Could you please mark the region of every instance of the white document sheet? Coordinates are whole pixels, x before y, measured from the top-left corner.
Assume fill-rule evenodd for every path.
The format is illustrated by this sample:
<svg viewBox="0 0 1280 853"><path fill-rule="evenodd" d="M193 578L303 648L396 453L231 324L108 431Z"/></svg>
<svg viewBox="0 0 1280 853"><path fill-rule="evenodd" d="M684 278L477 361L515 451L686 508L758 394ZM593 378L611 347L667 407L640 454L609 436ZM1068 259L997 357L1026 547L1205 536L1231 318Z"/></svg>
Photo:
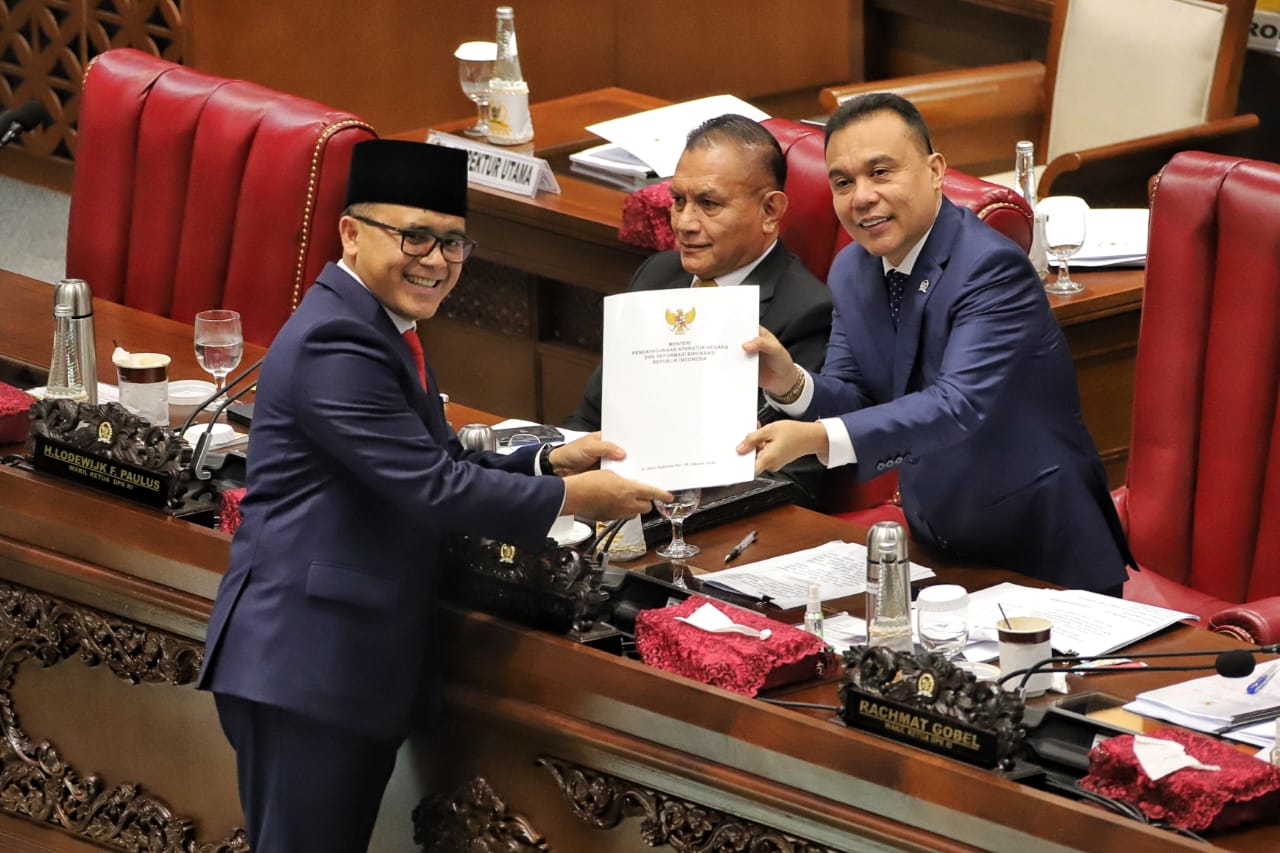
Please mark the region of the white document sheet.
<svg viewBox="0 0 1280 853"><path fill-rule="evenodd" d="M760 597L766 596L783 609L805 605L809 583L819 583L821 599L828 600L863 593L866 589L866 545L833 540L817 547L700 576L703 582ZM913 583L935 576L933 570L912 562L910 566L910 579Z"/></svg>
<svg viewBox="0 0 1280 853"><path fill-rule="evenodd" d="M741 345L759 333L759 294L756 285L629 292L604 298L601 436L627 450L626 460L604 460L603 466L625 476L667 489L720 486L754 479L754 453L739 456L735 447L756 425L758 374L756 356L745 353Z"/></svg>
<svg viewBox="0 0 1280 853"><path fill-rule="evenodd" d="M673 173L690 131L708 119L733 112L758 121L768 118L768 114L734 96L725 94L674 104L587 126L587 130L623 148L651 168L660 177L670 177Z"/></svg>

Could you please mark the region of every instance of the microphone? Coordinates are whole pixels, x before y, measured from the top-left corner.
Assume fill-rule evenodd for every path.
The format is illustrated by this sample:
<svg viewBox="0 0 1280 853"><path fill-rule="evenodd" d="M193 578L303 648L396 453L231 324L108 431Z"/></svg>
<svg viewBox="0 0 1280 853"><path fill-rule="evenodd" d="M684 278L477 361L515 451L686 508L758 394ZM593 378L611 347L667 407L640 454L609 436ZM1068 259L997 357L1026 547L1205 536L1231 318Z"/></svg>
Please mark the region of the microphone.
<svg viewBox="0 0 1280 853"><path fill-rule="evenodd" d="M38 126L44 127L49 125L51 118L46 109L37 101L33 99L12 110L0 114L0 148L5 147L22 133Z"/></svg>
<svg viewBox="0 0 1280 853"><path fill-rule="evenodd" d="M209 427L200 436L192 456L191 467L194 477L199 480L207 480L211 478L212 472L204 470L204 463L211 441L212 428L227 407L256 388L256 383L252 383L228 397L215 411L209 423Z"/></svg>
<svg viewBox="0 0 1280 853"><path fill-rule="evenodd" d="M241 373L229 381L220 391L216 390L208 397L198 404L176 432L180 435L184 435L186 431L194 422L196 417L217 399L220 394L225 394L242 382L262 365L265 357L252 364ZM217 411L221 413L224 406Z"/></svg>
<svg viewBox="0 0 1280 853"><path fill-rule="evenodd" d="M1155 653L1139 656L1144 659L1214 657L1214 664L1200 664L1145 667L1143 671L1191 671L1213 669L1225 677L1242 678L1252 673L1256 664L1255 654L1280 654L1280 644L1245 649L1208 650ZM1016 689L1021 691L1032 676L1060 662L1072 665L1052 670L1056 672L1076 672L1107 673L1106 669L1078 666L1082 662L1110 659L1114 654L1085 656L1056 656L1038 660L1030 667L1004 674L998 683L1002 687L1007 682L1021 676Z"/></svg>

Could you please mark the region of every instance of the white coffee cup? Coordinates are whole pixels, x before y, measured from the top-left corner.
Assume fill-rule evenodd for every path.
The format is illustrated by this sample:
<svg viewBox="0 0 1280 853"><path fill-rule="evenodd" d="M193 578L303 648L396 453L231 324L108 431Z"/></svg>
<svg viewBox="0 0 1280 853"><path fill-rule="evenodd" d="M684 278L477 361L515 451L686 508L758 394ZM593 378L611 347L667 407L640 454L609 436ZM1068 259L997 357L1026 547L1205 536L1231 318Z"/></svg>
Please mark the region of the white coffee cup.
<svg viewBox="0 0 1280 853"><path fill-rule="evenodd" d="M1049 619L1037 616L1014 616L997 621L999 660L1002 678L1016 671L1029 668L1052 655L1050 635L1052 624ZM1032 675L1025 684L1024 695L1028 697L1040 696L1048 690L1052 682L1052 669L1046 669ZM1017 677L1005 683L1005 688L1009 690L1017 689L1022 677Z"/></svg>

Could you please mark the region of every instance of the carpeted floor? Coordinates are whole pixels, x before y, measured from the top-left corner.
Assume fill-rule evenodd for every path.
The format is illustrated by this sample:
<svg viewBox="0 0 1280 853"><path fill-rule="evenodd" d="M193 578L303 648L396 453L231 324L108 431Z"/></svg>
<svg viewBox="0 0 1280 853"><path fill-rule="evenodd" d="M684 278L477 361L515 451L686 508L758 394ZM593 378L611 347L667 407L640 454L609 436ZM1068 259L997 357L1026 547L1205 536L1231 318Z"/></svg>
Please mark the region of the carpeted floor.
<svg viewBox="0 0 1280 853"><path fill-rule="evenodd" d="M65 269L65 248L69 207L69 195L0 176L0 268L53 283L63 277Z"/></svg>

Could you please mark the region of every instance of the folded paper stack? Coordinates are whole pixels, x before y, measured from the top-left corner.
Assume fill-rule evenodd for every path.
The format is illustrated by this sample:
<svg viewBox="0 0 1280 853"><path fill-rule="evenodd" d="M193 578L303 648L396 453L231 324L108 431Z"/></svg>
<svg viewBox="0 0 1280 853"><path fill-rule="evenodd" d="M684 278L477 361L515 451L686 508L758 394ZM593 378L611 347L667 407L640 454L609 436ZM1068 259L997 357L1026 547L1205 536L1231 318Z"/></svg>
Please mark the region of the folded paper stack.
<svg viewBox="0 0 1280 853"><path fill-rule="evenodd" d="M678 605L641 611L636 621L635 642L643 661L648 665L748 696L792 682L819 677L834 663L834 656L821 638L752 611L699 596L692 596ZM715 608L735 624L750 629L750 634L724 630L708 631L686 622L704 604Z"/></svg>

